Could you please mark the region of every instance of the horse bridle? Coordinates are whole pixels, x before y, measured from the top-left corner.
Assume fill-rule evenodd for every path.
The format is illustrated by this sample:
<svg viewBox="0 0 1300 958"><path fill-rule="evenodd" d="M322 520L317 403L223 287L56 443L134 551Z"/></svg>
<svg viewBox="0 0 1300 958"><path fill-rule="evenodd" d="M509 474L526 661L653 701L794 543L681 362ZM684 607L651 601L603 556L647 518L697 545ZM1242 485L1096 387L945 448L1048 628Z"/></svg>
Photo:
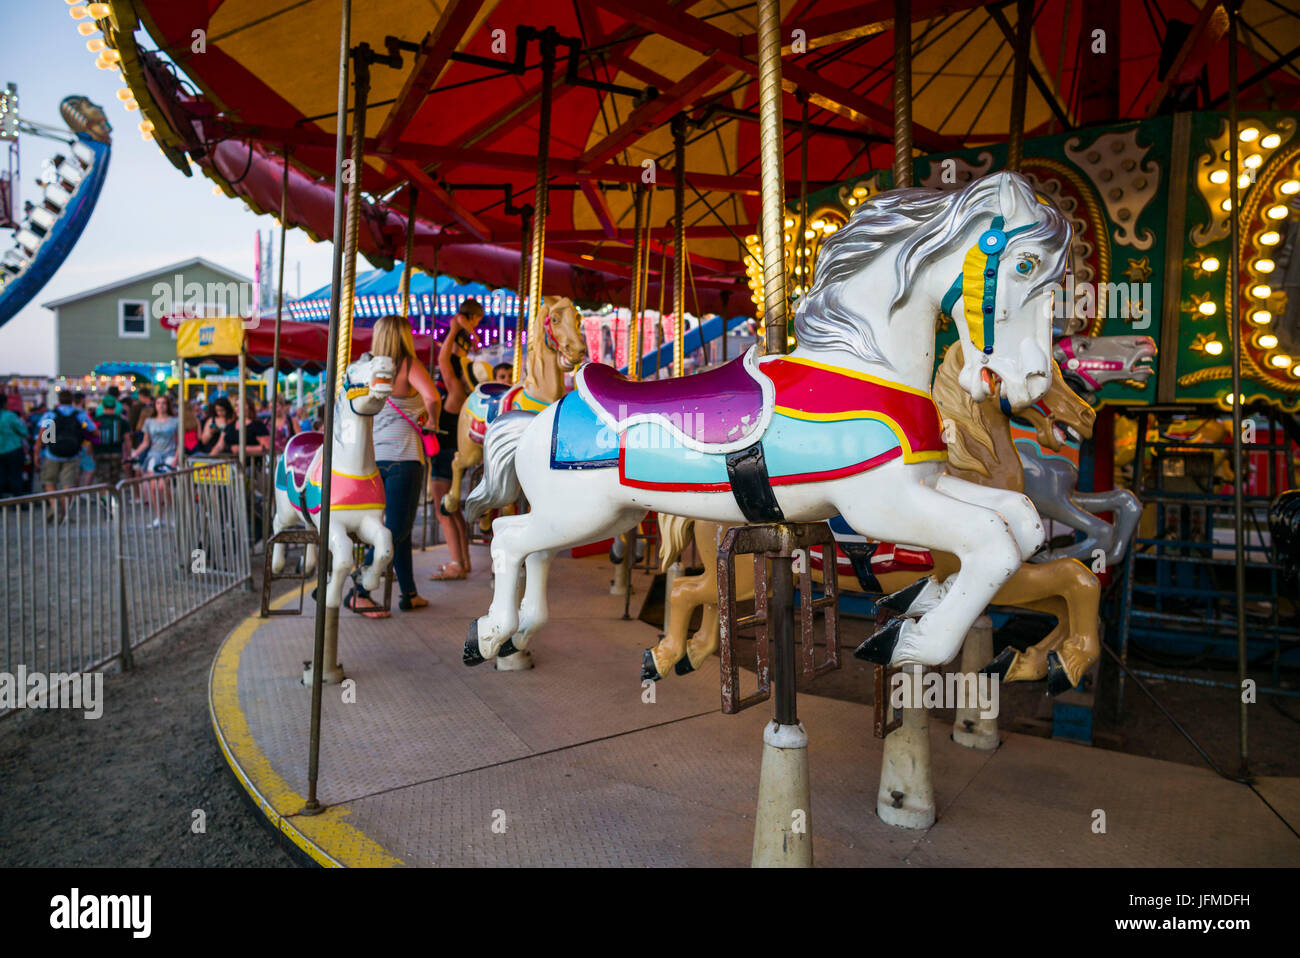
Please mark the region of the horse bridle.
<svg viewBox="0 0 1300 958"><path fill-rule="evenodd" d="M1126 367L1122 360L1082 359L1075 356L1071 338L1067 336L1060 339L1055 344L1066 357L1066 362L1062 365L1063 371L1075 374L1092 390L1099 390L1102 384L1087 372L1088 370L1107 371L1122 370Z"/></svg>
<svg viewBox="0 0 1300 958"><path fill-rule="evenodd" d="M959 299L963 300L965 317L971 342L986 355L994 352L994 327L996 315L996 299L1000 258L1010 238L1039 225L1037 221L1011 230L1003 230L1004 216L994 216L990 229L983 232L964 258L962 270L942 299L940 312L953 319L952 311ZM981 290L978 300L974 292L977 288Z"/></svg>

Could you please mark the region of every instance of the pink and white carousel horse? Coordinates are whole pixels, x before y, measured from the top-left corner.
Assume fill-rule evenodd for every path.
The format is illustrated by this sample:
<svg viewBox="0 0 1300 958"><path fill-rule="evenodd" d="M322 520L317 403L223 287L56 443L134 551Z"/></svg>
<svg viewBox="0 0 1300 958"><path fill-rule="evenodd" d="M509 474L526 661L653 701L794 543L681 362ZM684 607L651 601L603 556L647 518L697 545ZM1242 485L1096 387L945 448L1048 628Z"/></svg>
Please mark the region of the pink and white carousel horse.
<svg viewBox="0 0 1300 958"><path fill-rule="evenodd" d="M859 654L880 663L938 665L951 659L993 595L1043 542L1044 529L1027 497L946 476L941 422L930 393L936 320L942 310L955 318L965 359L958 385L979 403L998 389L1013 410L1041 399L1050 386L1052 291L1064 273L1069 241L1068 221L1017 173L998 173L951 192L902 188L867 200L823 246L813 287L794 318L798 347L792 354L760 357L755 350L716 370L681 379L629 383L608 366L588 365L577 374L576 390L537 416L502 415L486 432L484 480L467 502L468 518L527 494L532 511L496 520L492 545L495 593L489 611L472 623L462 657L469 666L522 649L545 621L548 564L559 550L623 533L650 511L724 522L817 521L839 514L866 536L954 553L961 568L942 582L927 584L901 614L864 642ZM520 566L527 582L519 602Z"/></svg>
<svg viewBox="0 0 1300 958"><path fill-rule="evenodd" d="M383 521L385 498L383 483L374 458L372 438L373 417L381 410L393 390L394 364L392 358L365 354L347 367L344 382L335 402L331 474L329 547L333 563L325 594L325 606L337 609L342 603L343 584L354 568L352 535L375 548L371 565L362 569L361 584L367 591L377 588L393 554L392 536ZM321 509L324 433L312 430L291 437L276 466L274 534L301 524L314 528ZM272 570L279 574L285 563L285 546L276 543L272 555ZM316 547L307 546L304 569L309 574L316 564Z"/></svg>

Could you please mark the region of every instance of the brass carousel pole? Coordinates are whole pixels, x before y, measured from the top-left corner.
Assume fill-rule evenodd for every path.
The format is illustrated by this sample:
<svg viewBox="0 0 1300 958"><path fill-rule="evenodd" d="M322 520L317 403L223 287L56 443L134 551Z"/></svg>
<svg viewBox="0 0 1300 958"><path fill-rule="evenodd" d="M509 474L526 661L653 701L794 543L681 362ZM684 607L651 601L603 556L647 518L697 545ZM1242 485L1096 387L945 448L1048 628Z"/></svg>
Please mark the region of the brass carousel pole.
<svg viewBox="0 0 1300 958"><path fill-rule="evenodd" d="M413 266L416 208L418 200L418 189L413 185L409 185L408 214L406 227L407 231L404 254L403 271L399 287L401 304L400 309L400 316L405 319L409 319L410 284L413 272Z"/></svg>
<svg viewBox="0 0 1300 958"><path fill-rule="evenodd" d="M513 348L512 381L519 382L522 377L522 351L523 335L527 325L527 315L526 306L530 281L529 260L529 241L531 230L532 207L524 206L521 212L521 243L516 326Z"/></svg>
<svg viewBox="0 0 1300 958"><path fill-rule="evenodd" d="M341 0L341 18L336 119L335 186L332 242L333 250L329 344L326 375L323 383L324 431L326 437L333 436L334 410L340 339L340 304L343 260L344 216L342 185L346 140L348 61L350 40L351 0ZM329 566L328 543L330 512L332 442L324 442L323 448L322 477L322 497L319 519L320 540L318 549L313 662L309 753L308 792L302 814L313 815L325 810L317 798L322 690L322 669L318 667L323 660L328 624L337 638L338 610L325 608L325 597Z"/></svg>
<svg viewBox="0 0 1300 958"><path fill-rule="evenodd" d="M1017 18L1012 93L1010 111L1010 128L1005 168L1009 171L1019 172L1023 156L1024 130L1028 72L1029 43L1033 17L1033 0L1017 0Z"/></svg>
<svg viewBox="0 0 1300 958"><path fill-rule="evenodd" d="M528 335L530 349L537 332L533 327L542 305L543 276L546 222L549 205L548 192L549 148L555 63L554 28L549 28L540 36L542 67L537 175L534 202L532 244L528 291L529 297ZM517 345L516 357L522 356Z"/></svg>
<svg viewBox="0 0 1300 958"><path fill-rule="evenodd" d="M640 316L642 304L641 294L642 286L644 249L647 244L643 243L642 231L644 222L645 190L644 184L637 184L634 195L633 272L630 302L630 312L627 336L628 379L635 381L640 378Z"/></svg>
<svg viewBox="0 0 1300 958"><path fill-rule="evenodd" d="M269 550L266 545L269 541L272 510L272 498L273 476L277 462L276 431L276 417L278 413L280 348L284 299L284 284L289 172L289 151L286 146L284 154L284 165L282 177L282 200L280 212L281 231L279 249L277 306L273 340L272 391L270 424L272 433L270 454L263 480L263 542L269 569Z"/></svg>
<svg viewBox="0 0 1300 958"><path fill-rule="evenodd" d="M356 59L356 72L354 84L354 109L351 148L351 170L353 179L347 193L347 214L344 250L340 334L337 352L336 388L341 387L350 359L355 297L355 282L360 209L360 196L364 155L365 117L369 83L369 45L363 43L358 48Z"/></svg>
<svg viewBox="0 0 1300 958"><path fill-rule="evenodd" d="M684 210L686 115L678 112L672 119L671 126L674 142L674 304L673 377L682 377L685 373L685 351L684 347L685 329L684 315L685 311L686 260Z"/></svg>
<svg viewBox="0 0 1300 958"><path fill-rule="evenodd" d="M1242 399L1240 295L1239 177L1239 121L1237 44L1239 11L1238 0L1229 0L1228 66L1229 100L1230 239L1228 325L1232 354L1232 433L1235 564L1235 604L1239 686L1243 688L1247 677L1247 655L1245 613L1244 498L1243 488L1244 474L1242 439L1243 410ZM1244 695L1239 705L1240 777L1249 779L1247 705Z"/></svg>
<svg viewBox="0 0 1300 958"><path fill-rule="evenodd" d="M895 188L911 187L913 183L912 133L911 110L911 21L910 0L894 0L894 60L895 70L892 94L894 118L894 139L893 184Z"/></svg>

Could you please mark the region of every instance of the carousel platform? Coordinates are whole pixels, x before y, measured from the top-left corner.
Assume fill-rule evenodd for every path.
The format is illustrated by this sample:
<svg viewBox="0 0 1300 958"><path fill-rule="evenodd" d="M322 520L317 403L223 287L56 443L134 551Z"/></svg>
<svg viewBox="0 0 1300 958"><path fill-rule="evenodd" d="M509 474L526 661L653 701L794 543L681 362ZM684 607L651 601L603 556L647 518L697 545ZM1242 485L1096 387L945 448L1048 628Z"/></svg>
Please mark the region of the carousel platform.
<svg viewBox="0 0 1300 958"><path fill-rule="evenodd" d="M300 681L312 644L311 604L301 617L248 618L233 629L214 661L209 684L213 726L233 771L269 822L319 864L350 866L748 866L766 704L732 717L720 713L716 670L661 681L647 703L638 676L641 653L657 636L643 621L621 621L623 598L607 594L612 569L605 557L555 560L551 580L552 621L534 642L535 670L504 673L460 663L468 621L489 606L490 559L477 547L470 579L440 584L426 578L445 557L440 548L416 556L416 571L428 608L376 621L342 611L339 653L356 701L345 702L342 686L324 687L319 795L328 808L321 816L299 815L306 793L310 692ZM815 861L820 866L1300 866L1300 840L1278 816L1300 829L1300 778L1262 780L1256 793L1199 768L1003 732L1003 745L993 753L973 752L950 741L948 726L930 723L938 822L926 831L887 827L874 814L882 745L870 733L871 711L861 705L801 694L798 711L810 737ZM635 578L634 614L651 580ZM1105 811L1106 832L1093 833L1095 809Z"/></svg>

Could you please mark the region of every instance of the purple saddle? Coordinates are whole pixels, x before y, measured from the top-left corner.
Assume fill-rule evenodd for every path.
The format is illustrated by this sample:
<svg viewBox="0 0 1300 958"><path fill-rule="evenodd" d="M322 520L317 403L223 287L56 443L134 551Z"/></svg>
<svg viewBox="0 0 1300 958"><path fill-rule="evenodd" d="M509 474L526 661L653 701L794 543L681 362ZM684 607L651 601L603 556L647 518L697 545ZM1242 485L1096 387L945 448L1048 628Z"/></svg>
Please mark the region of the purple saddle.
<svg viewBox="0 0 1300 958"><path fill-rule="evenodd" d="M757 350L752 348L745 355L718 368L688 377L632 382L605 364L587 364L576 376L577 390L603 423L618 434L638 423L655 423L674 435L687 447L709 453L725 453L739 450L755 443L771 420L774 402L773 382L757 368Z"/></svg>
<svg viewBox="0 0 1300 958"><path fill-rule="evenodd" d="M323 444L324 434L318 431L309 431L292 436L286 445L282 458L287 476L290 480L294 489L300 490L305 487L309 468L316 454Z"/></svg>

